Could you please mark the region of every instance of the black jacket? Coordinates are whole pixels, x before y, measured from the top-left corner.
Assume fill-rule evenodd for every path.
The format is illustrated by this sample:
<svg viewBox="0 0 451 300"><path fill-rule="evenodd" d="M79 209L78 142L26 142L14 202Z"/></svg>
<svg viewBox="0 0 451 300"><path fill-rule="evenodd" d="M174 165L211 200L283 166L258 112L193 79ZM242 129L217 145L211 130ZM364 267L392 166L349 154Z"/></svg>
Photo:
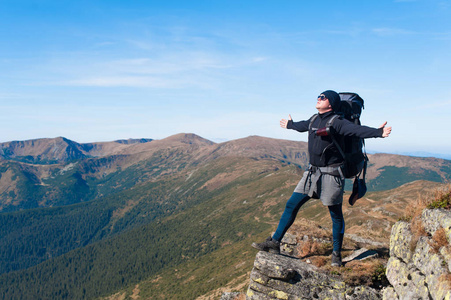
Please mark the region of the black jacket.
<svg viewBox="0 0 451 300"><path fill-rule="evenodd" d="M333 142L330 136L316 136L316 129L325 128L328 121L334 114L333 110L322 114L318 114L318 117L314 120L309 133L308 142L309 158L310 164L319 167L323 167L335 164L342 163L344 159ZM383 132L383 128L374 128L355 124L345 119L338 118L333 121L332 130L333 131L337 140L341 140L340 136L353 136L361 138L369 138L382 137ZM300 132L305 132L309 130L310 119L297 122L288 121L287 128L296 130Z"/></svg>

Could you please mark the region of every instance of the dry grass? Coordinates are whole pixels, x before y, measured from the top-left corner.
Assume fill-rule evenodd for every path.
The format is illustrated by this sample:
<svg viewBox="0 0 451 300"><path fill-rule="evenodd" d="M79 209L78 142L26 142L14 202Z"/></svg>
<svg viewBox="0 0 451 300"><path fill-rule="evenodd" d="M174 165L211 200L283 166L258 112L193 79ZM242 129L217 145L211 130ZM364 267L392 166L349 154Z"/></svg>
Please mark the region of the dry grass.
<svg viewBox="0 0 451 300"><path fill-rule="evenodd" d="M407 207L404 213L404 216L399 219L405 221L410 221L413 238L410 245L411 250L414 251L418 241L421 236L428 236L421 219L421 215L424 209L438 208L451 209L451 201L450 197L451 193L451 183L443 187L435 189L432 193L419 194L416 201ZM441 247L448 244L443 228L437 231L432 239L431 244L434 252L438 252Z"/></svg>
<svg viewBox="0 0 451 300"><path fill-rule="evenodd" d="M246 298L245 294L239 294L238 296L233 299L234 300L245 300Z"/></svg>
<svg viewBox="0 0 451 300"><path fill-rule="evenodd" d="M317 237L315 238L330 239L331 237L331 231L320 226L316 222L301 216L298 216L292 226L290 227L289 232L301 238L305 235L312 236Z"/></svg>
<svg viewBox="0 0 451 300"><path fill-rule="evenodd" d="M445 273L447 274L442 274L439 278L439 283L445 283L447 289L451 289L451 274L449 273Z"/></svg>
<svg viewBox="0 0 451 300"><path fill-rule="evenodd" d="M298 258L304 258L313 256L318 255L324 255L331 252L332 246L331 240L332 236L332 232L331 231L320 226L310 220L300 217L298 217L288 232L296 236L297 240L297 248L296 250Z"/></svg>
<svg viewBox="0 0 451 300"><path fill-rule="evenodd" d="M436 208L451 209L451 185L447 185L444 189L438 189L435 193L434 200L430 203L429 203L427 207L431 209Z"/></svg>
<svg viewBox="0 0 451 300"><path fill-rule="evenodd" d="M428 236L428 234L425 229L420 215L414 217L411 221L411 225L412 239L410 242L410 250L413 252L415 249L417 244L420 237Z"/></svg>
<svg viewBox="0 0 451 300"><path fill-rule="evenodd" d="M451 250L446 234L446 232L444 228L440 228L433 234L432 238L429 242L429 243L432 248L431 247L431 252L435 253L439 253L440 248L443 247L447 247L449 251L450 250Z"/></svg>
<svg viewBox="0 0 451 300"><path fill-rule="evenodd" d="M330 264L331 260L329 255L316 255L308 257L309 263L332 275L338 276L350 286L359 286L364 285L379 289L389 284L385 274L387 261L386 257L363 260L356 260L348 262L342 267L332 267Z"/></svg>
<svg viewBox="0 0 451 300"><path fill-rule="evenodd" d="M361 261L350 261L343 267L330 267L331 259L330 255L332 251L332 234L331 230L318 225L315 221L298 217L289 232L296 235L298 243L297 248L297 256L304 261L307 261L311 264L332 275L337 275L344 281L352 286L363 285L374 287L379 289L388 284L385 274L385 267L387 259L383 252L377 252L384 258L373 258ZM364 244L359 244L345 237L343 244L342 256L345 257L353 253L354 250L362 247L371 248L371 246Z"/></svg>
<svg viewBox="0 0 451 300"><path fill-rule="evenodd" d="M405 209L404 214L400 219L406 221L412 221L419 218L420 217L422 212L427 206L430 201L430 195L418 194L417 198L418 199L411 204L413 205L406 206L406 211Z"/></svg>
<svg viewBox="0 0 451 300"><path fill-rule="evenodd" d="M320 242L309 239L310 240L300 242L297 248L299 255L300 258L303 258L311 256L320 255L324 255L329 252L330 252L332 248L331 243L320 243Z"/></svg>
<svg viewBox="0 0 451 300"><path fill-rule="evenodd" d="M333 267L329 266L329 265L323 268L332 274L339 275L345 282L351 286L358 286L363 285L370 286L376 288L387 285L388 282L385 276L385 271L386 259L378 258L380 259L371 259L360 261L361 260L352 261L348 262L344 267L340 268Z"/></svg>
<svg viewBox="0 0 451 300"><path fill-rule="evenodd" d="M325 266L330 261L324 256L312 256L314 257L310 257L309 259L313 265L319 268L321 268Z"/></svg>
<svg viewBox="0 0 451 300"><path fill-rule="evenodd" d="M436 189L430 193L419 193L416 201L407 206L403 217L400 218L403 220L412 220L420 216L423 210L427 208L440 208L451 209L451 201L450 197L451 193L451 184L448 184L442 187Z"/></svg>

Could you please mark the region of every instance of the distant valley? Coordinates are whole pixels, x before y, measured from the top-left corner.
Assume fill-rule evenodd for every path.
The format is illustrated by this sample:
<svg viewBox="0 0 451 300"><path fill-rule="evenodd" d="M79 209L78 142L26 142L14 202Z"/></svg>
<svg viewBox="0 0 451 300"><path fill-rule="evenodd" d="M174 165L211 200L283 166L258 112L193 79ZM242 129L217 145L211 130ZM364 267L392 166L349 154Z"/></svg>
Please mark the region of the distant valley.
<svg viewBox="0 0 451 300"><path fill-rule="evenodd" d="M68 298L75 299L103 297L132 288L136 283L151 280L142 286L141 296L154 295L156 284L161 293L157 298L164 299L171 291L171 282L164 279L176 269L192 270L192 279L185 289L173 292L171 299L183 299L182 294L194 298L231 281L245 272L252 262L254 253L248 246L252 240L265 237L274 227L286 201L308 163L306 143L254 136L222 143L214 143L194 134L180 134L160 140L144 139L82 144L63 138L9 142L0 144L0 275L0 295L4 298L33 298L37 295L46 298ZM349 233L358 233L361 226L371 227L367 237L376 239L385 235L389 226L401 213L400 207L407 205L420 191L429 190L448 181L451 176L451 161L437 158L424 158L385 154L372 154L367 179L369 193L358 206L345 208L349 224ZM325 222L327 215L318 202L312 201L301 214L318 222ZM225 259L231 263L221 267L213 264ZM216 279L201 279L207 275ZM206 271L207 265L214 270ZM187 280L181 273L180 279Z"/></svg>

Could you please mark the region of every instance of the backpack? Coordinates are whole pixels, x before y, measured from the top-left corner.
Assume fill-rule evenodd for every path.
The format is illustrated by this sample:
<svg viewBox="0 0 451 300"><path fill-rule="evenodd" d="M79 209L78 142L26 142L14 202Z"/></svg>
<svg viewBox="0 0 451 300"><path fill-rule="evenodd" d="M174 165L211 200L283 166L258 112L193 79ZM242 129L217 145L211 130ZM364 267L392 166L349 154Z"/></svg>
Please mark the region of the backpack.
<svg viewBox="0 0 451 300"><path fill-rule="evenodd" d="M335 134L330 134L332 140L335 145L344 159L344 163L343 174L345 178L352 178L354 177L359 178L363 172L363 181L365 177L368 158L366 154L363 150L364 144L364 140L357 137L344 136L338 142L334 135ZM330 129L335 119L340 118L346 119L356 124L360 125L360 117L361 113L364 108L364 101L358 94L354 93L345 92L343 93L339 93L341 100L339 111L335 111L336 115L329 120L326 125L325 132L330 133ZM311 125L318 115L314 115L310 122Z"/></svg>
<svg viewBox="0 0 451 300"><path fill-rule="evenodd" d="M349 205L354 205L357 200L364 196L367 190L365 182L365 178L367 166L369 160L364 149L364 139L356 137L345 136L340 139L341 143L334 137L334 133L330 134L330 129L335 119L340 118L344 118L356 124L361 125L360 120L361 113L364 108L364 100L356 93L344 92L339 94L341 101L339 111L335 111L336 115L329 120L326 124L325 132L331 136L333 142L344 159L343 174L345 178L351 178L355 177L352 192L349 198ZM310 122L310 128L317 115L314 115ZM361 180L359 175L363 175Z"/></svg>

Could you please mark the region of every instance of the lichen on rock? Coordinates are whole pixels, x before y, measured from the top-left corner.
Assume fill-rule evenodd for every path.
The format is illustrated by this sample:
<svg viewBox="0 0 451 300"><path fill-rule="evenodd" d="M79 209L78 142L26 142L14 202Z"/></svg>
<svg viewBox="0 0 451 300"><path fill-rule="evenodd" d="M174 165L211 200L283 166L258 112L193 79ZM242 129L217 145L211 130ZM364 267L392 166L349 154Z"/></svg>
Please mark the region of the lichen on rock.
<svg viewBox="0 0 451 300"><path fill-rule="evenodd" d="M383 292L383 299L389 300L394 299L400 299L404 300L411 299L451 299L451 253L449 244L451 228L451 212L443 209L425 209L421 215L422 226L427 234L424 236L415 236L412 232L409 223L401 221L396 223L393 227L390 242L390 258L387 264L386 275L392 287L386 288ZM442 245L434 241L434 235L440 230L444 230L447 238L443 238Z"/></svg>
<svg viewBox="0 0 451 300"><path fill-rule="evenodd" d="M260 299L284 299L288 300L297 299L379 299L381 298L379 291L369 287L350 287L337 276L332 276L316 267L293 257L272 254L265 252L258 252L254 264L254 268L251 273L251 279L247 294L245 298L249 300Z"/></svg>

